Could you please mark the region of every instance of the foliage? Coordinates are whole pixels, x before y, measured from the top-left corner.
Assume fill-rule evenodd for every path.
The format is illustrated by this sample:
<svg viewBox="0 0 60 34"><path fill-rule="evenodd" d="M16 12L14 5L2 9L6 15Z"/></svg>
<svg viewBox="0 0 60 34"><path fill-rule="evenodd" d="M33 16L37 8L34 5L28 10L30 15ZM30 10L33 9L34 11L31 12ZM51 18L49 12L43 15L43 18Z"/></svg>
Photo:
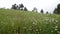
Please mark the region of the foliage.
<svg viewBox="0 0 60 34"><path fill-rule="evenodd" d="M12 9L17 9L17 7L15 3L13 6L12 4Z"/></svg>
<svg viewBox="0 0 60 34"><path fill-rule="evenodd" d="M24 11L27 11L27 9L28 8L24 7Z"/></svg>
<svg viewBox="0 0 60 34"><path fill-rule="evenodd" d="M60 14L60 3L59 5L58 3L57 8L56 7L53 13L58 14Z"/></svg>
<svg viewBox="0 0 60 34"><path fill-rule="evenodd" d="M22 4L20 4L20 8L23 8L25 6Z"/></svg>
<svg viewBox="0 0 60 34"><path fill-rule="evenodd" d="M35 6L32 11L35 12L37 12L37 8Z"/></svg>
<svg viewBox="0 0 60 34"><path fill-rule="evenodd" d="M44 12L42 8L41 11L42 14Z"/></svg>
<svg viewBox="0 0 60 34"><path fill-rule="evenodd" d="M48 11L45 13L48 14Z"/></svg>
<svg viewBox="0 0 60 34"><path fill-rule="evenodd" d="M21 4L18 4L20 5L15 4L13 6L12 4L12 9L18 10L27 10L27 8L23 6L25 5ZM23 9L23 8L24 8L25 9Z"/></svg>

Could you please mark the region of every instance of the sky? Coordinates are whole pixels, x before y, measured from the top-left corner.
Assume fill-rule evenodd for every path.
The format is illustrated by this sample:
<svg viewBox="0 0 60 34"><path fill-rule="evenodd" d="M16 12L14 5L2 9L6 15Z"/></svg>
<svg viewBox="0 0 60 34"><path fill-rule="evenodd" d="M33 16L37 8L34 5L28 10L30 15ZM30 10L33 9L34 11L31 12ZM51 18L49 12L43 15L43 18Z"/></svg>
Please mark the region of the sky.
<svg viewBox="0 0 60 34"><path fill-rule="evenodd" d="M23 3L26 8L27 6L27 9L31 11L35 6L38 10L39 12L42 8L45 12L47 11L52 12L54 9L55 8L58 6L56 5L60 3L60 0L0 0L0 8L11 8L12 5L16 3L17 5Z"/></svg>

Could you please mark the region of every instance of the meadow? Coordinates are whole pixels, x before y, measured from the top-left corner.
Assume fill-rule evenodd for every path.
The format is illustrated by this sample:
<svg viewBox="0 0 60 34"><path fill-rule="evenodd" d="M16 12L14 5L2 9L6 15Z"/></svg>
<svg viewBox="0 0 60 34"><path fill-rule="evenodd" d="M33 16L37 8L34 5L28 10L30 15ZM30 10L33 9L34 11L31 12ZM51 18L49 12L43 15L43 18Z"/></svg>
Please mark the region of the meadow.
<svg viewBox="0 0 60 34"><path fill-rule="evenodd" d="M22 11L18 10L6 9L0 9L0 34L60 34L60 15L56 14L43 14L29 11Z"/></svg>

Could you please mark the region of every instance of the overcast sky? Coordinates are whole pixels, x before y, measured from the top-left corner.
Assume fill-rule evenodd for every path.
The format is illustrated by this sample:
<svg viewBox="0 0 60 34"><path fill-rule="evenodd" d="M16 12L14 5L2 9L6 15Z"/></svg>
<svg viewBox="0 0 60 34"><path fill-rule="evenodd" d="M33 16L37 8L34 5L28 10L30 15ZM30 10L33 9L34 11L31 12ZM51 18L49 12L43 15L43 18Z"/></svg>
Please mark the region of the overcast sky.
<svg viewBox="0 0 60 34"><path fill-rule="evenodd" d="M58 3L59 5L60 1L60 0L0 0L0 8L4 7L7 8L11 8L12 4L16 4L14 3L19 4L23 3L24 5L25 6L29 9L27 10L32 10L33 8L34 7L35 7L39 10L43 9L46 13L46 11L52 12L54 9L54 7L55 9Z"/></svg>

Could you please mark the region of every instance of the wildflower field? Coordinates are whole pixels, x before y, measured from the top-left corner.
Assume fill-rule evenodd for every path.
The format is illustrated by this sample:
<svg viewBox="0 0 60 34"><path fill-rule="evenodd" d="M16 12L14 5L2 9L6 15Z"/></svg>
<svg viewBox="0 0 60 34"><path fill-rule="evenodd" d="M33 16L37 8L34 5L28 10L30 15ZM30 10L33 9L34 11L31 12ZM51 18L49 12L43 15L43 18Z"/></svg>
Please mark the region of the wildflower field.
<svg viewBox="0 0 60 34"><path fill-rule="evenodd" d="M0 9L0 34L60 34L60 15L54 14L42 14L34 12L28 11L22 11L18 10L4 9Z"/></svg>

